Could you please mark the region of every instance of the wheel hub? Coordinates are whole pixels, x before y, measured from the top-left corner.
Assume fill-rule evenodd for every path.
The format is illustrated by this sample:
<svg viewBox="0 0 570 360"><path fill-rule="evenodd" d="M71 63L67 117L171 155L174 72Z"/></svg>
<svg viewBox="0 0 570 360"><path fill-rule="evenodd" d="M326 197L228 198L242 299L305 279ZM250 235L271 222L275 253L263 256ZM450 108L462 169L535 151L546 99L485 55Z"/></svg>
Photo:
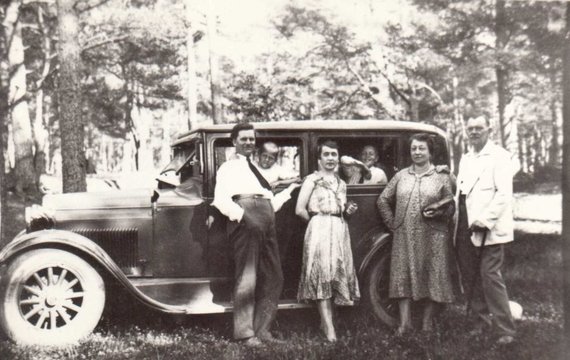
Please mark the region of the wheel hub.
<svg viewBox="0 0 570 360"><path fill-rule="evenodd" d="M27 322L36 327L48 330L55 329L67 325L82 309L84 293L79 279L72 273L67 270L60 267L49 267L33 273L22 287L20 298L20 311L23 317Z"/></svg>

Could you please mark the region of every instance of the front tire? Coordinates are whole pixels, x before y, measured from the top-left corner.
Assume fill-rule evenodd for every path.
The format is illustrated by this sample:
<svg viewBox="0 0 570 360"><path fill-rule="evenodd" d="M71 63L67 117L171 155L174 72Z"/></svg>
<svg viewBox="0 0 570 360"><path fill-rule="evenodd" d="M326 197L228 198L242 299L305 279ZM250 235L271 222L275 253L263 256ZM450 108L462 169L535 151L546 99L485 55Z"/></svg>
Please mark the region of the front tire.
<svg viewBox="0 0 570 360"><path fill-rule="evenodd" d="M30 345L62 345L75 343L91 333L100 319L105 304L105 293L103 280L96 270L84 260L74 254L58 249L37 249L21 254L9 264L0 284L0 297L2 309L0 313L0 325L7 336L16 343Z"/></svg>
<svg viewBox="0 0 570 360"><path fill-rule="evenodd" d="M365 281L364 287L366 300L370 308L376 317L381 321L390 326L396 326L398 322L398 305L396 299L389 299L389 281L390 259L390 249L384 251L373 259L369 267Z"/></svg>

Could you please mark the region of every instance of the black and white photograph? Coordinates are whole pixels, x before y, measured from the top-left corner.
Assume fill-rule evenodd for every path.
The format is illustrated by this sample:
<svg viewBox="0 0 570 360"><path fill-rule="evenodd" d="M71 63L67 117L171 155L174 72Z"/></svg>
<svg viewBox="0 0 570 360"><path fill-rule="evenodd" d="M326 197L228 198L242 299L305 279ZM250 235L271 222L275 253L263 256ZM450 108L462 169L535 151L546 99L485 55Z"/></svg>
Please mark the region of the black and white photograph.
<svg viewBox="0 0 570 360"><path fill-rule="evenodd" d="M487 0L0 0L0 359L222 359L563 360L570 353L570 1Z"/></svg>

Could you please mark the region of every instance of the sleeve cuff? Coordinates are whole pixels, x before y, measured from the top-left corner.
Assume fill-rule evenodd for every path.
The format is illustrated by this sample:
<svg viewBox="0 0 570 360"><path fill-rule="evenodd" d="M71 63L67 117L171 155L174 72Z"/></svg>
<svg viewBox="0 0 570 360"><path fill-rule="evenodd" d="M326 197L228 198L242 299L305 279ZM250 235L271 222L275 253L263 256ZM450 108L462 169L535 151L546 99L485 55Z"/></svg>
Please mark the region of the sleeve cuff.
<svg viewBox="0 0 570 360"><path fill-rule="evenodd" d="M241 221L243 217L244 213L244 212L243 208L242 208L238 206L237 207L231 210L229 215L228 218L232 221L242 222Z"/></svg>

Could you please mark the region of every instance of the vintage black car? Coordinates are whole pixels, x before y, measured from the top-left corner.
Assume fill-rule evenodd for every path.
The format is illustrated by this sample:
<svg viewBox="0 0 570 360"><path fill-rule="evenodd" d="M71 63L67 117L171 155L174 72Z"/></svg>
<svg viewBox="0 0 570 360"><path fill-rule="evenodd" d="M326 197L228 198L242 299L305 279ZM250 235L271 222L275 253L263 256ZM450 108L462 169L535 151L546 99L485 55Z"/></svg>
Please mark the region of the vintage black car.
<svg viewBox="0 0 570 360"><path fill-rule="evenodd" d="M91 333L100 319L106 299L116 294L108 291L112 284L121 286L138 301L156 310L180 314L200 314L232 311L232 258L225 232L226 219L212 205L217 169L233 151L230 133L232 124L200 127L181 136L174 142L172 162L164 168L164 177L175 181L161 180L156 189L46 195L41 206L26 209L27 228L0 251L0 326L9 338L19 343L52 345L74 342ZM436 145L435 164L449 164L445 133L436 127L418 123L372 120L348 121L311 121L256 123L257 142L272 141L280 147L279 164L303 177L317 169L317 144L327 138L339 142L341 155L357 157L363 145L373 145L380 153L379 164L390 179L399 169L410 165L408 138L416 132L433 133ZM348 219L354 256L363 298L377 318L388 324L394 324L398 306L387 298L388 272L391 235L381 221L375 204L384 185L348 184L348 198L358 203L358 213ZM285 283L279 309L307 307L295 300L301 265L301 253L305 224L294 213L297 191L276 215L277 227Z"/></svg>

